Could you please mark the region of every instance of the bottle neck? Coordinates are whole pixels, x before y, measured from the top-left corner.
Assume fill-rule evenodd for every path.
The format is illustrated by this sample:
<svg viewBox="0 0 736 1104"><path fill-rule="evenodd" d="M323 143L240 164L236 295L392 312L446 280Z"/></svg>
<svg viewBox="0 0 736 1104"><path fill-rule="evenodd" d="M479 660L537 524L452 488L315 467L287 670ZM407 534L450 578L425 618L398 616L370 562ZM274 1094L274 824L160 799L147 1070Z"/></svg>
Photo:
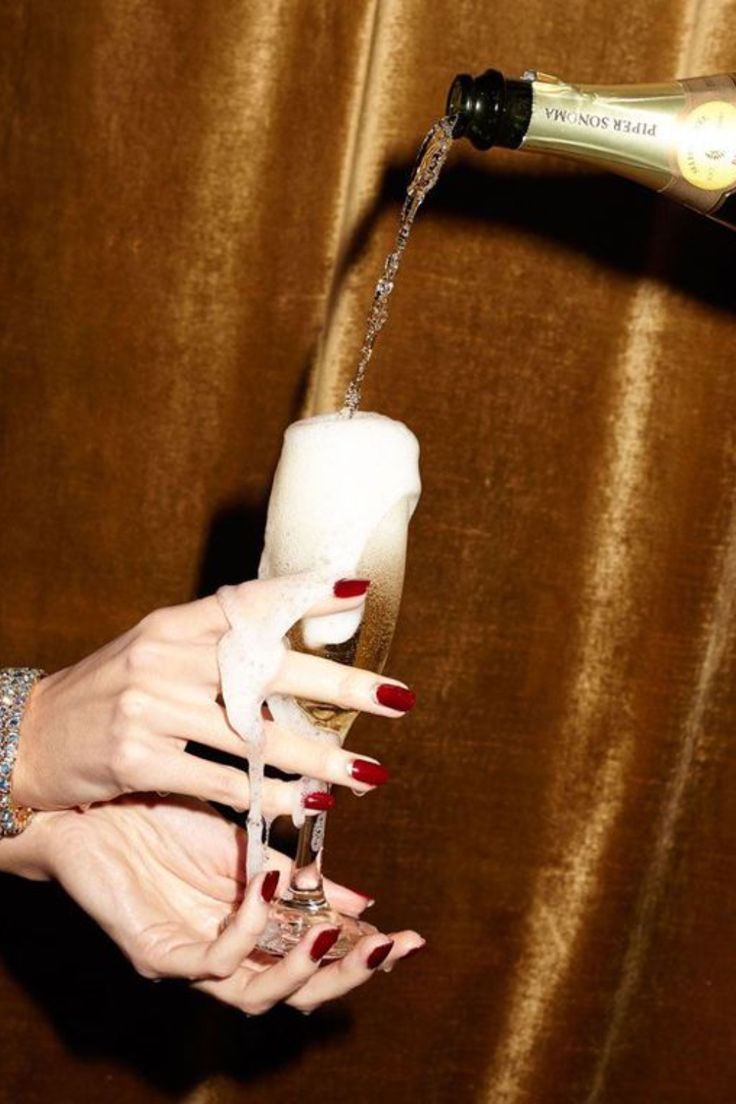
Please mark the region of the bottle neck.
<svg viewBox="0 0 736 1104"><path fill-rule="evenodd" d="M446 113L451 116L457 116L453 134L455 138L466 136L477 149L486 150L494 146L509 148L519 148L527 131L532 113L532 87L530 81L506 79L498 70L490 69L475 79L466 73L455 78L448 95Z"/></svg>
<svg viewBox="0 0 736 1104"><path fill-rule="evenodd" d="M466 136L477 149L487 149L494 145L555 154L585 162L589 166L612 171L664 193L694 209L733 225L732 207L736 202L736 76L728 74L655 84L602 86L574 85L552 76L530 72L518 81L506 80L500 72L490 69L476 79L463 74L455 79L448 98L448 114L456 115L454 137Z"/></svg>

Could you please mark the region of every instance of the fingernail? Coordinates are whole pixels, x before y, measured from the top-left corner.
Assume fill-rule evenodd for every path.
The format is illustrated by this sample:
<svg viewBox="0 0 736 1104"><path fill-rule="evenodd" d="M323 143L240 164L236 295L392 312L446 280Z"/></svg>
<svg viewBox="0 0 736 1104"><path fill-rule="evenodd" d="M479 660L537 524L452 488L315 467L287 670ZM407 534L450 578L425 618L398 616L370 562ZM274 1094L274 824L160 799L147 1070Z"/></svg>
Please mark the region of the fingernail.
<svg viewBox="0 0 736 1104"><path fill-rule="evenodd" d="M267 903L271 902L275 894L279 879L279 873L276 869L267 873L262 883L261 890L262 899Z"/></svg>
<svg viewBox="0 0 736 1104"><path fill-rule="evenodd" d="M367 960L366 964L369 969L375 969L383 963L391 951L394 945L392 940L375 948L370 954Z"/></svg>
<svg viewBox="0 0 736 1104"><path fill-rule="evenodd" d="M370 580L366 579L340 579L334 585L333 592L335 597L340 598L350 598L364 595L367 591L370 585Z"/></svg>
<svg viewBox="0 0 736 1104"><path fill-rule="evenodd" d="M417 946L411 948L403 955L401 957L402 960L409 958L417 954L425 948L426 942Z"/></svg>
<svg viewBox="0 0 736 1104"><path fill-rule="evenodd" d="M340 928L333 928L322 931L315 939L309 953L312 961L317 962L333 947L339 936L340 932Z"/></svg>
<svg viewBox="0 0 736 1104"><path fill-rule="evenodd" d="M357 781L368 785L377 786L385 784L389 778L389 774L385 767L372 761L361 759L353 759L348 766L348 772L351 778Z"/></svg>
<svg viewBox="0 0 736 1104"><path fill-rule="evenodd" d="M336 802L335 798L332 794L325 791L317 791L306 794L303 802L305 809L321 811L326 811L333 808Z"/></svg>
<svg viewBox="0 0 736 1104"><path fill-rule="evenodd" d="M416 694L408 688L392 684L379 684L375 690L375 699L381 705L402 712L407 712L413 708L416 702Z"/></svg>

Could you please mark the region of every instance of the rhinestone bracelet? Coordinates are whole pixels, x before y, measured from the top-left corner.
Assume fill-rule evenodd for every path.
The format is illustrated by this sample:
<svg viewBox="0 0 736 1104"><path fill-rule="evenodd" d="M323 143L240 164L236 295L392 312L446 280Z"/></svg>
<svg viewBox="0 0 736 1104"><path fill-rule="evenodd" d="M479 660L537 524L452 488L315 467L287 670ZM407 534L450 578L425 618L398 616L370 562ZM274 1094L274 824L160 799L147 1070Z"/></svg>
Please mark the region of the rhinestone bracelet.
<svg viewBox="0 0 736 1104"><path fill-rule="evenodd" d="M37 669L23 668L0 668L0 838L16 836L28 825L32 816L31 809L16 806L12 801L11 790L12 773L16 758L22 717L30 692L45 672Z"/></svg>

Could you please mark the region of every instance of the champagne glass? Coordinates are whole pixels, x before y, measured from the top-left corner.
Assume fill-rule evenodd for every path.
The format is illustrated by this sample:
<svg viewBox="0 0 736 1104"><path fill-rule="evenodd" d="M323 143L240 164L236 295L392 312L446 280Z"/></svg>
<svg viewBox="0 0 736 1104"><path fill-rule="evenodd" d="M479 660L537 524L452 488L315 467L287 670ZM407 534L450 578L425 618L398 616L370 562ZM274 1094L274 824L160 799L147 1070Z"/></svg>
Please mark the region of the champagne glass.
<svg viewBox="0 0 736 1104"><path fill-rule="evenodd" d="M312 571L331 578L365 578L371 581L365 602L357 609L326 616L302 619L289 633L289 645L297 651L381 673L386 661L398 614L404 576L408 525L419 498L418 441L404 424L376 413L322 415L295 423L287 429L270 497L265 542L259 573L263 579ZM272 906L270 923L259 946L272 954L285 954L313 925L327 921L340 928L340 936L326 958L340 958L363 936L377 930L365 922L336 912L325 899L322 880L322 855L326 813L305 819L299 833L293 874L286 894ZM274 718L319 738L342 744L358 712L315 701L268 699Z"/></svg>

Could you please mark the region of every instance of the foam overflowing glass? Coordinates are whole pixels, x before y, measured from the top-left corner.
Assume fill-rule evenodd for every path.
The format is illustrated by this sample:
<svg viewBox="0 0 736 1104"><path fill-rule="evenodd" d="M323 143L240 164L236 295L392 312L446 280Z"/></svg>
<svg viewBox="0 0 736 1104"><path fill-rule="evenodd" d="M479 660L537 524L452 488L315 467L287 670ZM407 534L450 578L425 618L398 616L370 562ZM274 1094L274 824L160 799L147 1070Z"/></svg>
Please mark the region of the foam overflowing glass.
<svg viewBox="0 0 736 1104"><path fill-rule="evenodd" d="M366 599L357 609L299 620L287 635L290 649L379 673L386 662L398 614L404 578L408 526L419 497L418 441L404 424L375 413L358 412L349 417L339 413L299 421L288 428L270 497L266 534L259 577L273 579L298 576L336 581L347 577L371 580ZM322 855L326 814L304 817L300 830L293 874L287 892L272 907L271 919L260 948L274 954L286 953L313 925L327 921L340 927L341 934L328 957L342 957L361 936L376 930L361 920L335 912L325 898L322 879ZM267 701L275 720L317 740L342 745L358 713L322 702L288 699L278 696ZM301 793L319 789L322 784L305 778Z"/></svg>

